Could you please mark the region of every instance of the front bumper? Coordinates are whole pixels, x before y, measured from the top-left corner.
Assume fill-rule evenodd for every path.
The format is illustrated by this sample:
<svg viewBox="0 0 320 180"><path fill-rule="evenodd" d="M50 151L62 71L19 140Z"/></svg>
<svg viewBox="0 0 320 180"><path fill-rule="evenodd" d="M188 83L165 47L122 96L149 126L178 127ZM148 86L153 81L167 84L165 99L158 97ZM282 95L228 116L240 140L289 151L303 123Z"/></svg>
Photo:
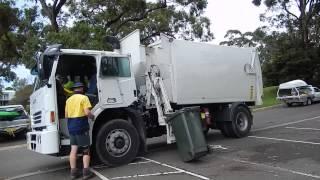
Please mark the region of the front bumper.
<svg viewBox="0 0 320 180"><path fill-rule="evenodd" d="M3 135L10 136L14 136L18 134L25 133L29 130L29 125L17 125L19 126L14 126L0 127L0 134Z"/></svg>
<svg viewBox="0 0 320 180"><path fill-rule="evenodd" d="M48 131L44 130L46 131L38 131L28 132L27 135L27 147L29 150L37 152L43 154L54 154L59 152L59 148L60 146L58 132L56 131Z"/></svg>

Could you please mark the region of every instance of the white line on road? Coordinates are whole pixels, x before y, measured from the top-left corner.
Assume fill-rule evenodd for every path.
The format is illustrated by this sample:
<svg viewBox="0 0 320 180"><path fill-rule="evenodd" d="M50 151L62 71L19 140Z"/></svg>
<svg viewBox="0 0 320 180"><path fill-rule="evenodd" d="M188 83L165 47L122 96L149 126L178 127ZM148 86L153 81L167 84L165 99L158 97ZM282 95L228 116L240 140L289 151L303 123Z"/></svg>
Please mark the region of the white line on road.
<svg viewBox="0 0 320 180"><path fill-rule="evenodd" d="M158 164L162 166L168 167L169 168L174 169L178 171L182 171L180 172L185 173L198 178L205 180L210 180L210 179L204 176L188 171L172 166L167 164L156 161L148 158L142 157L140 157L141 159L148 160L156 164Z"/></svg>
<svg viewBox="0 0 320 180"><path fill-rule="evenodd" d="M93 173L102 180L111 180L109 179L108 178L104 176L100 173L92 168L90 168L90 171Z"/></svg>
<svg viewBox="0 0 320 180"><path fill-rule="evenodd" d="M39 170L40 171L32 172L16 176L7 178L6 180L12 180L19 179L27 177L32 176L43 174L54 172L66 169L69 167L65 166L64 167L56 168L48 170L43 171Z"/></svg>
<svg viewBox="0 0 320 180"><path fill-rule="evenodd" d="M150 161L143 161L139 162L130 163L127 165L133 165L140 164L153 163Z"/></svg>
<svg viewBox="0 0 320 180"><path fill-rule="evenodd" d="M27 144L19 144L21 145L17 145L5 147L1 147L0 150L1 151L9 150L14 149L20 148L27 147Z"/></svg>
<svg viewBox="0 0 320 180"><path fill-rule="evenodd" d="M274 128L286 126L299 123L307 121L310 121L315 119L319 119L320 117L320 116L316 116L316 117L309 118L296 121L287 123L279 124L280 125L275 125L263 128L259 128L259 129L252 130L252 132L263 131L261 130L266 130Z"/></svg>
<svg viewBox="0 0 320 180"><path fill-rule="evenodd" d="M251 138L264 139L271 140L280 141L289 142L298 143L309 144L316 145L320 145L320 143L305 141L290 140L286 139L272 138L268 137L254 136L247 136Z"/></svg>
<svg viewBox="0 0 320 180"><path fill-rule="evenodd" d="M173 171L171 172L162 172L158 173L146 174L140 174L129 176L124 176L111 178L110 180L121 179L135 178L142 177L158 176L166 175L177 174L184 173L181 171Z"/></svg>
<svg viewBox="0 0 320 180"><path fill-rule="evenodd" d="M291 127L287 127L285 128L290 129L303 130L307 130L320 131L320 129L314 128L305 128Z"/></svg>
<svg viewBox="0 0 320 180"><path fill-rule="evenodd" d="M237 162L243 163L245 164L249 164L254 166L258 166L260 167L272 169L280 171L287 172L303 176L311 177L316 179L320 179L320 176L318 175L311 174L297 171L292 170L283 168L276 166L272 166L264 164L257 163L243 160L238 159L234 159L220 156L217 157L220 158L228 160L231 160Z"/></svg>

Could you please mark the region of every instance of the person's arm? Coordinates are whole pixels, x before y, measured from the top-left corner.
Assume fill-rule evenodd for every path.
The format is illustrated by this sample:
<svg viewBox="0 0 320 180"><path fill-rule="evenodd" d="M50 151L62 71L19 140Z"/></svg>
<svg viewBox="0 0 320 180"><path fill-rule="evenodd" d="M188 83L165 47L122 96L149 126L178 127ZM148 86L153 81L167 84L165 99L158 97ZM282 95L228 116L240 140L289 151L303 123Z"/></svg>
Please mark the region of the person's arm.
<svg viewBox="0 0 320 180"><path fill-rule="evenodd" d="M91 111L90 108L91 110L91 106L92 107L90 102L87 96L85 96L85 97L82 103L83 103L84 112L86 116L90 119L94 120L94 116Z"/></svg>
<svg viewBox="0 0 320 180"><path fill-rule="evenodd" d="M94 116L89 108L85 108L84 111L87 117L90 119L94 120Z"/></svg>

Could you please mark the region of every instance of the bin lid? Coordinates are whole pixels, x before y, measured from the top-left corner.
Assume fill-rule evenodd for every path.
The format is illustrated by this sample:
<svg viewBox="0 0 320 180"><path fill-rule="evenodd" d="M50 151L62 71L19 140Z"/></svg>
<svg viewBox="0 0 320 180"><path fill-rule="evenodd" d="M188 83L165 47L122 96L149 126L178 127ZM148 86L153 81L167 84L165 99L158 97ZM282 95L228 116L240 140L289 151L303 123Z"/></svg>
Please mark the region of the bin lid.
<svg viewBox="0 0 320 180"><path fill-rule="evenodd" d="M200 111L200 106L194 106L190 107L186 107L178 110L171 114L167 115L166 121L168 122L166 123L169 123L178 116L186 112L195 111Z"/></svg>

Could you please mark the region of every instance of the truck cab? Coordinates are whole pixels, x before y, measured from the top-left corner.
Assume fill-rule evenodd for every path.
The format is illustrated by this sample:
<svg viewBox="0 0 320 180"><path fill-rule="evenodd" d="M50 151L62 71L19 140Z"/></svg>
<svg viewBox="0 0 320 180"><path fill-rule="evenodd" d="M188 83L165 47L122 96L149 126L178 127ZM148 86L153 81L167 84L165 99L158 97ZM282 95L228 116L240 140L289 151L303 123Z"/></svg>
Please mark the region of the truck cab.
<svg viewBox="0 0 320 180"><path fill-rule="evenodd" d="M59 154L63 148L69 146L70 143L64 111L66 99L71 95L66 92L66 84L76 82L83 82L87 88L87 94L93 106L92 111L96 118L101 120L101 113L106 109L112 109L124 107L128 107L137 100L137 93L135 81L131 68L130 56L113 52L103 51L82 50L68 49L62 49L60 45L55 45L50 47L43 53L38 61L37 66L33 69L33 73L37 75L37 79L34 87L34 91L30 98L31 127L32 131L27 134L28 148L39 153L46 154ZM93 133L93 122L90 122L91 128L91 133Z"/></svg>

